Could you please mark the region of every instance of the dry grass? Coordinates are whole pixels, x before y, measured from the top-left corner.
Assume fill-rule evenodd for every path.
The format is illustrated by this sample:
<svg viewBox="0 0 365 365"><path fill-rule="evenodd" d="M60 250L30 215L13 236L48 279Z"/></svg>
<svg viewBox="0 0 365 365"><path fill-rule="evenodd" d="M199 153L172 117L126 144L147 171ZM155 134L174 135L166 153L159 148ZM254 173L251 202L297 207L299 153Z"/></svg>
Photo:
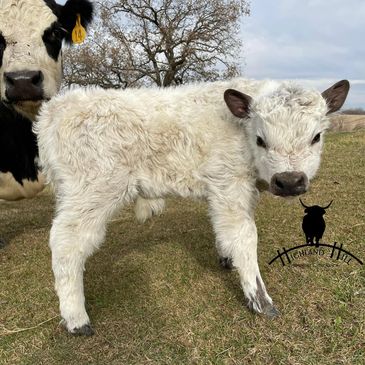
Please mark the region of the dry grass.
<svg viewBox="0 0 365 365"><path fill-rule="evenodd" d="M354 131L365 128L365 115L351 115L337 114L331 118L331 125L330 129L333 131L344 132L349 132Z"/></svg>
<svg viewBox="0 0 365 365"><path fill-rule="evenodd" d="M323 364L365 364L365 266L343 263L323 258L304 257L285 267L278 264L267 265L278 248L303 243L301 228L302 209L297 199L288 201L263 194L258 208L257 219L260 240L259 253L261 270L268 289L282 313L278 319L271 320L249 313L243 306L243 296L236 273L222 271L217 263L213 234L206 213L206 203L170 199L166 213L143 225L136 224L131 209L124 212L110 225L105 245L88 261L85 279L85 288L89 312L97 334L90 338L76 338L67 334L59 324L57 297L54 292L47 239L53 212L53 202L50 194L43 194L35 199L16 203L3 203L0 207L0 234L9 243L0 252L1 278L0 301L0 364L119 364ZM365 131L353 133L333 134L327 137L324 159L319 176L313 183L311 191L303 198L307 204L334 202L326 214L327 228L324 239L331 244L335 240L364 260L365 183Z"/></svg>

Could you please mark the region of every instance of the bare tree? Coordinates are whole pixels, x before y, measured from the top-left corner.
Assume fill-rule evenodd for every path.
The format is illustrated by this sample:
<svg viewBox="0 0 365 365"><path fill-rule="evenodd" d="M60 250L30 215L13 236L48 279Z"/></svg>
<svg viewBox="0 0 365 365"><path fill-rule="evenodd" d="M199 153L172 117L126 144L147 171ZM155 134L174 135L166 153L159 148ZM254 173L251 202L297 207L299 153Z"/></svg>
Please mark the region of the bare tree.
<svg viewBox="0 0 365 365"><path fill-rule="evenodd" d="M194 0L108 0L97 3L99 18L87 43L82 49L73 48L67 52L65 75L67 84L97 84L107 88L110 87L117 88L143 84L155 84L162 87L184 83L190 80L212 80L236 75L240 72L237 61L242 45L239 35L239 28L241 17L250 13L247 0Z"/></svg>

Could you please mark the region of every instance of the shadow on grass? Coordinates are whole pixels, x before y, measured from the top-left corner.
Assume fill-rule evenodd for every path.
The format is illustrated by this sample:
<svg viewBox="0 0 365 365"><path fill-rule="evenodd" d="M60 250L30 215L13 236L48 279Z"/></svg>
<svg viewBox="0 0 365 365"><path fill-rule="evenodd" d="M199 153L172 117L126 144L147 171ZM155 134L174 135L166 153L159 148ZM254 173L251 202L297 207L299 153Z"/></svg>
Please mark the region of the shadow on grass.
<svg viewBox="0 0 365 365"><path fill-rule="evenodd" d="M0 218L0 239L3 243L3 247L0 244L0 248L4 248L16 241L21 235L25 234L28 236L33 237L35 233L41 230L47 230L50 228L53 216L53 201L50 205L50 197L46 195L41 195L30 200L25 200L14 202L2 202L2 210L3 214Z"/></svg>
<svg viewBox="0 0 365 365"><path fill-rule="evenodd" d="M205 208L199 206L198 210L189 210L197 206L187 201L186 210L174 210L174 205L184 205L184 201L171 200L169 204L169 209L160 217L156 217L142 225L138 224L132 216L118 223L114 223L109 227L106 240L100 250L87 262L85 280L85 293L92 322L102 321L101 313L105 311L109 314L111 310L122 310L131 317L125 319L141 325L136 331L152 326L161 327L165 322L170 320L156 295L166 294L166 301L171 300L176 306L184 297L184 287L188 291L189 285L193 286L200 276L208 275L210 279L222 285L230 297L245 309L245 302L243 293L236 273L224 269L220 266L214 242L215 238ZM182 286L169 289L169 285Z"/></svg>

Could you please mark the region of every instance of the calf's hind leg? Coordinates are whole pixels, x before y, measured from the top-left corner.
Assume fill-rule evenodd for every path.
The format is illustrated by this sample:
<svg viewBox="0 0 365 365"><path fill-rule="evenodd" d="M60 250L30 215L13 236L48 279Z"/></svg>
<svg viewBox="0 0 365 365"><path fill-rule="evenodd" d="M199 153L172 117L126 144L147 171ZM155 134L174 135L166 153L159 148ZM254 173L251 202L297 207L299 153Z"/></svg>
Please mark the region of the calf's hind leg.
<svg viewBox="0 0 365 365"><path fill-rule="evenodd" d="M78 202L71 199L62 202L53 223L50 235L50 245L52 253L52 264L55 280L55 286L59 299L61 315L69 332L78 335L92 335L93 331L91 327L89 318L85 308L85 302L83 282L83 272L86 259L97 249L104 239L107 222L112 213L121 205L106 199L102 201L94 201L91 205L91 200L89 196L89 201L85 200L82 207L80 207L80 198Z"/></svg>

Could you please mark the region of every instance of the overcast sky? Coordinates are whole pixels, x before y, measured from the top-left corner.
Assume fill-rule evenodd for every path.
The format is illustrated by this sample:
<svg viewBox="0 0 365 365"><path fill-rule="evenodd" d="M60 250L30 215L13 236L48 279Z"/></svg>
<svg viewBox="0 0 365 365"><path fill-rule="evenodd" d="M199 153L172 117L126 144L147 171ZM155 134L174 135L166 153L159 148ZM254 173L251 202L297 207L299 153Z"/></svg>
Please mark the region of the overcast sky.
<svg viewBox="0 0 365 365"><path fill-rule="evenodd" d="M307 81L299 81L323 90L342 79L349 79L351 83L351 88L348 100L344 107L365 107L365 0L251 0L251 16L244 19L241 35L244 43L242 58L244 75L250 78L298 79ZM66 1L57 0L60 4Z"/></svg>
<svg viewBox="0 0 365 365"><path fill-rule="evenodd" d="M245 76L253 78L304 79L310 84L323 90L336 81L346 78L352 81L352 85L346 107L365 107L365 49L364 45L365 31L365 0L251 0L251 16L244 19L242 30L242 38L244 42L243 58L244 62L243 72Z"/></svg>

